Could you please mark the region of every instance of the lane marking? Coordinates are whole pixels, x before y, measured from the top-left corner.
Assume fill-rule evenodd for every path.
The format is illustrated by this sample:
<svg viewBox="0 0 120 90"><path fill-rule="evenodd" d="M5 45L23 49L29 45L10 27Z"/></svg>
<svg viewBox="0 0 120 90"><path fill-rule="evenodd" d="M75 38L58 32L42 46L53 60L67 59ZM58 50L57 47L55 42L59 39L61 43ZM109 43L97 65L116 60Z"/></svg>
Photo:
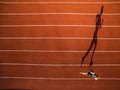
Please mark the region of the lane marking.
<svg viewBox="0 0 120 90"><path fill-rule="evenodd" d="M32 80L62 80L60 81L68 80L66 81L70 80L68 81L73 81L76 80L74 81L87 80L95 80L91 78L51 78L37 77L13 77L3 76L5 77L0 77L0 79L19 79ZM101 78L98 80L120 80L120 78Z"/></svg>
<svg viewBox="0 0 120 90"><path fill-rule="evenodd" d="M0 15L97 15L99 13L0 13ZM105 14L101 14L104 15L120 15L120 13L103 13Z"/></svg>
<svg viewBox="0 0 120 90"><path fill-rule="evenodd" d="M38 53L76 53L89 52L87 51L83 51L75 50L0 50L0 52L25 52ZM95 51L97 53L120 53L120 51ZM93 51L89 51L90 52L94 52Z"/></svg>
<svg viewBox="0 0 120 90"><path fill-rule="evenodd" d="M31 24L33 25L0 25L0 27L96 27L96 25L35 25ZM108 28L109 27L120 28L120 25L102 25L102 27L104 27ZM97 27L99 27L98 25Z"/></svg>
<svg viewBox="0 0 120 90"><path fill-rule="evenodd" d="M29 40L38 39L38 40L41 39L48 39L49 40L53 39L57 40L55 39L60 40L82 40L80 39L89 40L93 39L106 40L120 40L120 38L97 38L83 37L0 37L0 39L4 39L2 40L6 39L10 40L9 39L17 40L21 39L19 40L25 39L23 40L31 39Z"/></svg>
<svg viewBox="0 0 120 90"><path fill-rule="evenodd" d="M80 67L80 64L35 64L31 63L33 64L27 63L0 63L0 65L5 66L5 65L16 66L38 66L51 67ZM105 67L110 67L108 66L116 67L120 67L120 64L95 64L92 66L102 67L100 66ZM89 64L83 64L83 66L89 66Z"/></svg>
<svg viewBox="0 0 120 90"><path fill-rule="evenodd" d="M112 2L8 2L0 1L0 4L119 4L120 2L120 1Z"/></svg>

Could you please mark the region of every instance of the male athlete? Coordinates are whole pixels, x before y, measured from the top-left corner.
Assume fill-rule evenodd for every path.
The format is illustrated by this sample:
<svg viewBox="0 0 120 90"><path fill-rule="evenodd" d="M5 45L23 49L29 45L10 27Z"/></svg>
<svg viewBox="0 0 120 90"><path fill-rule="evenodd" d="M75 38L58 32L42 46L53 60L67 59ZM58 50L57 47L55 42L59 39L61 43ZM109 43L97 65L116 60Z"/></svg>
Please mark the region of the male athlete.
<svg viewBox="0 0 120 90"><path fill-rule="evenodd" d="M85 75L87 75L91 77L96 80L97 80L101 77L100 76L96 75L94 71L93 71L91 68L89 72L80 72L80 74Z"/></svg>

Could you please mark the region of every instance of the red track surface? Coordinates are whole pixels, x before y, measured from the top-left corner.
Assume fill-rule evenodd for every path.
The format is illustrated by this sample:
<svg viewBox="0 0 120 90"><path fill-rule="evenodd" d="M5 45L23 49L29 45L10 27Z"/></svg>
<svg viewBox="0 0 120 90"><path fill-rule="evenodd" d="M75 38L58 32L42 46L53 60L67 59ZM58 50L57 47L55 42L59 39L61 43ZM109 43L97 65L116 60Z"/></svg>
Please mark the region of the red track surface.
<svg viewBox="0 0 120 90"><path fill-rule="evenodd" d="M15 2L16 0L1 0L0 2L0 89L30 89L37 90L35 89L46 90L89 90L119 90L120 88L120 45L120 15L112 15L113 14L120 14L120 3L102 3L105 2L117 2L120 0L99 0L100 3L93 3L99 1L97 0L56 0L58 1L52 0L17 0L18 2L59 2L57 3L48 3L40 4L26 3L22 4L18 3L10 3L11 2ZM18 51L21 50L47 50L52 51L50 50L57 51L86 51L89 47L92 40L93 34L95 30L96 19L96 15L87 15L90 13L95 13L95 14L99 13L100 9L103 4L104 8L102 19L104 19L103 26L98 32L98 42L96 50L94 57L94 61L93 67L96 73L102 77L96 81L86 76L82 76L78 73L81 71L85 72L89 70L89 66L83 66L82 69L79 65L83 56L84 56L85 52L24 52ZM12 14L16 14L25 13L89 13L84 15L76 14L49 14L27 15L1 15L2 14ZM60 38L62 37L67 38L65 37L72 38L85 38L83 39L21 39L19 37L55 37ZM25 27L21 26L16 27L2 26L4 25L89 25L87 26L34 26L29 27L29 26ZM90 53L85 60L84 64L89 64L92 52ZM79 3L58 3L61 2L92 2L92 4L88 3L81 4ZM3 51L6 50L17 50L17 52L12 51ZM103 27L105 26L116 26L114 27ZM109 38L107 39L99 39L101 38ZM8 3L1 3L3 1ZM104 15L109 13L110 15ZM93 27L89 27L90 24ZM90 39L84 39L88 37ZM96 52L98 51L104 51L102 52ZM29 65L23 65L28 63ZM58 66L60 65L66 65L64 66ZM72 64L74 66L68 66ZM14 39L18 37L19 39ZM31 66L30 64L35 64Z"/></svg>

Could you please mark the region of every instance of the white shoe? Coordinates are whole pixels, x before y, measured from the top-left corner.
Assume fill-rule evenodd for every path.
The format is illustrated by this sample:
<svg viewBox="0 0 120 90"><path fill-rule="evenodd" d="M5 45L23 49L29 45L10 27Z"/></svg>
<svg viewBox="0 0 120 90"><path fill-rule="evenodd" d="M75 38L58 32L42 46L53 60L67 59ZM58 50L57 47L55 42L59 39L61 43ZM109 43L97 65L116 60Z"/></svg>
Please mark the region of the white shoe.
<svg viewBox="0 0 120 90"><path fill-rule="evenodd" d="M100 77L95 77L97 78L93 78L96 80L100 79Z"/></svg>

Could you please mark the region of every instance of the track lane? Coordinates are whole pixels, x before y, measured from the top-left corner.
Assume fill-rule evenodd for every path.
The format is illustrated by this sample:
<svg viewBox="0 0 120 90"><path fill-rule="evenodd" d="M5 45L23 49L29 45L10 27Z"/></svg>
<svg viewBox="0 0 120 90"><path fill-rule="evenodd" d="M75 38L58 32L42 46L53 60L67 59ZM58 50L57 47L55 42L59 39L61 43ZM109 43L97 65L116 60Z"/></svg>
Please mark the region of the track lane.
<svg viewBox="0 0 120 90"><path fill-rule="evenodd" d="M120 86L119 85L119 81L113 80L107 81L109 80L103 80L93 81L95 80L90 81L86 80L88 81L84 80L78 81L65 81L67 80L62 81L58 81L44 80L31 80L15 79L0 79L3 82L0 85L1 89L10 89L8 88L17 89L24 89L22 88L27 89L35 89L33 90L37 89L41 89L48 90L48 89L57 90L55 89L62 90L60 89L65 90L77 90L82 89L87 90L91 88L91 89L98 90L98 88L103 88L103 90L105 90L109 88L112 90L119 90Z"/></svg>
<svg viewBox="0 0 120 90"><path fill-rule="evenodd" d="M90 16L86 15L88 16L83 15L85 16L75 15L40 15L38 16L0 16L1 20L0 18L0 25L80 25L78 24L83 25L95 25L96 23L96 16ZM104 16L102 17L103 19L104 20L103 25L119 25L120 20L117 18L120 18L120 16Z"/></svg>
<svg viewBox="0 0 120 90"><path fill-rule="evenodd" d="M0 37L92 37L94 32L95 28L81 27L0 27ZM102 38L118 38L120 37L119 28L107 28L103 27L99 30L98 35L98 37L100 38L104 37Z"/></svg>
<svg viewBox="0 0 120 90"><path fill-rule="evenodd" d="M120 5L119 3L117 4L0 4L1 5L0 12L1 13L26 13L24 12L28 13L26 12L35 13L37 12L42 13L87 13L85 12L90 13L98 13L101 6L104 5L104 13L120 13ZM111 8L111 9L109 8L110 6Z"/></svg>
<svg viewBox="0 0 120 90"><path fill-rule="evenodd" d="M0 45L0 50L46 50L51 51L49 50L61 51L65 51L63 50L68 51L72 50L75 51L86 51L89 47L91 43L92 40L82 39L73 40L71 39L66 40L65 38L65 40L63 39L64 40L60 39L61 40L53 39L32 39L34 40L28 39L29 40L25 39L27 40L22 39L24 40L20 39L22 40L15 39L17 40L9 39L11 40L7 39L9 40L5 39L6 40L2 39L4 40L0 40L1 46ZM120 40L116 40L112 39L114 40L100 40L99 39L98 44L96 48L96 52L97 50L100 51L120 51L120 42L119 42ZM86 46L85 44L86 42Z"/></svg>
<svg viewBox="0 0 120 90"><path fill-rule="evenodd" d="M85 72L89 71L89 67L86 67L80 68L80 66L76 67L78 66L74 67L75 66L71 67L73 66L70 67L62 66L63 67L59 66L38 66L22 65L18 66L20 65L0 65L0 73L1 71L0 77L36 77L40 78L38 77L47 78L87 78L87 76L85 76L78 74L81 72L79 71ZM120 76L119 72L118 72L120 68L119 66L117 66L113 67L113 66L102 67L98 66L100 67L93 67L97 74L101 76L101 78L120 78L119 76ZM33 72L30 72L31 71ZM75 72L72 72L73 71Z"/></svg>
<svg viewBox="0 0 120 90"><path fill-rule="evenodd" d="M6 62L10 63L8 62L16 63L14 62L19 63L31 63L31 64L33 63L38 64L36 63L46 64L44 63L49 64L80 64L82 58L84 54L85 53L34 53L28 52L30 53L20 52L0 52L0 62L6 63ZM120 63L120 60L119 53L95 53L94 57L93 61L94 59L94 64L116 64ZM91 55L92 54L91 52L85 60L85 62L87 65L90 61Z"/></svg>

